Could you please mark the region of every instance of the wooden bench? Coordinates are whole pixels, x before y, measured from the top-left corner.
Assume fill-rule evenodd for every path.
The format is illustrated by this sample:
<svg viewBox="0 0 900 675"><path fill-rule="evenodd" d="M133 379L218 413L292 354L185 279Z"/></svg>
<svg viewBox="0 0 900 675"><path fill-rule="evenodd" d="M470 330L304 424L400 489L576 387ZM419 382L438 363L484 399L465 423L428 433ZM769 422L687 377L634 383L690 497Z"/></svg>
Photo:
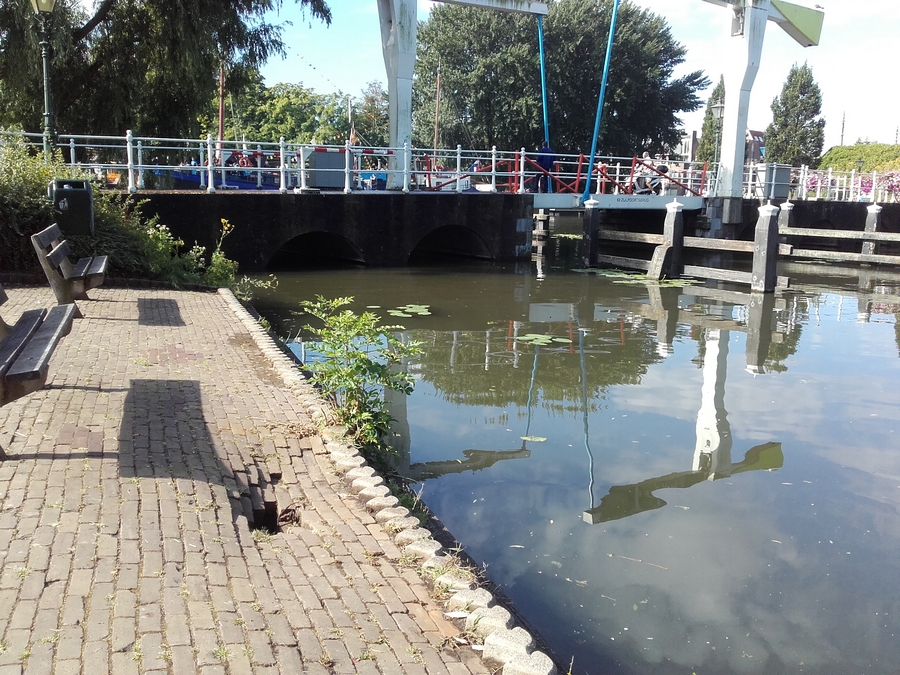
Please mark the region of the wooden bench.
<svg viewBox="0 0 900 675"><path fill-rule="evenodd" d="M76 308L74 304L56 305L50 309L34 309L25 311L13 325L8 324L0 317L0 405L4 405L16 399L42 388L46 382L49 370L49 360L60 339L70 331ZM4 304L9 297L0 285L0 305Z"/></svg>
<svg viewBox="0 0 900 675"><path fill-rule="evenodd" d="M73 303L78 299L89 299L86 291L102 284L105 278L108 264L108 256L98 256L82 258L73 264L69 259L70 245L64 238L58 225L54 224L30 237L42 267L60 305ZM76 317L82 316L76 306Z"/></svg>

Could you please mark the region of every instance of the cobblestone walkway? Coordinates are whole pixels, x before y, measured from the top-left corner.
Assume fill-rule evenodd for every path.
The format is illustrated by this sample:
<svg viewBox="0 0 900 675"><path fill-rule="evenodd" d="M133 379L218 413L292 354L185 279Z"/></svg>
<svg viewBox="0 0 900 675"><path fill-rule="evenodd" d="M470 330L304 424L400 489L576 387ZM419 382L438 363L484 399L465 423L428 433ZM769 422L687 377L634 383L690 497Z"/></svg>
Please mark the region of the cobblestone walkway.
<svg viewBox="0 0 900 675"><path fill-rule="evenodd" d="M349 490L319 435L311 435L310 390L303 383L285 381L284 373L258 345L231 297L223 294L99 288L78 305L85 316L61 342L50 364L50 387L0 408L0 444L10 456L0 467L0 674L145 673L187 675L337 673L464 674L489 672L476 650L448 646L459 633L384 528ZM256 502L245 481L276 498L279 512L292 504L299 523L274 534L249 528L247 516L269 507ZM49 288L7 288L10 299L2 311L9 323L24 309L54 304ZM282 478L266 476L265 458L273 457Z"/></svg>

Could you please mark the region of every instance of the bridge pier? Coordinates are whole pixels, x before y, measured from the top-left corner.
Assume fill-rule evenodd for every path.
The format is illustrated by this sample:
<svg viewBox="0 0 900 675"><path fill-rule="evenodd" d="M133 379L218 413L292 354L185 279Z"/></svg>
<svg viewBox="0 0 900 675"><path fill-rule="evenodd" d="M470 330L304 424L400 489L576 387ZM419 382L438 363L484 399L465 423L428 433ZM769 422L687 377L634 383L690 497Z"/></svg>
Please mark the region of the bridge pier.
<svg viewBox="0 0 900 675"><path fill-rule="evenodd" d="M235 227L223 244L225 254L239 263L241 272L264 272L275 254L290 266L290 254L345 259L376 267L405 267L413 251L420 250L501 261L530 259L533 218L532 194L429 193L407 194L392 191L374 192L302 194L240 191L209 193L178 191L142 192L143 214L149 216L155 215L189 246L196 242L211 251L219 239L223 217Z"/></svg>

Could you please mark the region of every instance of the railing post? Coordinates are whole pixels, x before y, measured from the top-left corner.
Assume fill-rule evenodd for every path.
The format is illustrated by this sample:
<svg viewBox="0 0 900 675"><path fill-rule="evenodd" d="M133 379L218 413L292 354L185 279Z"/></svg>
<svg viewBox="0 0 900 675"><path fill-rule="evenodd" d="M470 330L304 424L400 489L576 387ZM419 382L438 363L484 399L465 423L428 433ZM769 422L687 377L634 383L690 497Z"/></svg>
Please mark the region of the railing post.
<svg viewBox="0 0 900 675"><path fill-rule="evenodd" d="M207 187L205 167L206 163L205 154L206 156L206 148L202 141L198 144L199 148L199 155L198 172L200 179L200 188L202 189Z"/></svg>
<svg viewBox="0 0 900 675"><path fill-rule="evenodd" d="M497 190L497 150L496 145L492 146L491 163L492 168L491 171L491 192L496 194Z"/></svg>
<svg viewBox="0 0 900 675"><path fill-rule="evenodd" d="M881 224L881 215L883 207L877 204L873 204L867 207L867 214L865 226L865 232L870 233L878 232ZM861 251L863 255L873 255L878 253L878 242L874 241L864 241Z"/></svg>
<svg viewBox="0 0 900 675"><path fill-rule="evenodd" d="M257 177L257 188L260 189L262 188L262 160L263 158L261 145L257 144L257 158L256 156L257 164L257 169L256 173Z"/></svg>
<svg viewBox="0 0 900 675"><path fill-rule="evenodd" d="M848 201L854 201L854 187L857 187L857 182L856 169L851 169L850 183L851 187ZM859 174L858 181L858 191L859 199L862 200L862 173Z"/></svg>
<svg viewBox="0 0 900 675"><path fill-rule="evenodd" d="M829 168L827 173L828 179L826 198L828 200L832 200L832 190L833 172L833 168Z"/></svg>
<svg viewBox="0 0 900 675"><path fill-rule="evenodd" d="M75 142L74 138L70 138L69 144L70 154L70 164L75 166L76 162L75 147Z"/></svg>
<svg viewBox="0 0 900 675"><path fill-rule="evenodd" d="M877 183L877 171L873 171L872 177L871 200L870 200L873 204L877 201L876 197Z"/></svg>
<svg viewBox="0 0 900 675"><path fill-rule="evenodd" d="M136 189L134 177L133 146L133 136L131 130L126 130L126 149L127 163L128 185L128 189L129 193L135 193Z"/></svg>
<svg viewBox="0 0 900 675"><path fill-rule="evenodd" d="M307 190L307 178L305 169L308 150L301 144L300 149L299 163L300 167L300 187L301 191Z"/></svg>
<svg viewBox="0 0 900 675"><path fill-rule="evenodd" d="M207 187L207 191L211 194L216 192L214 184L214 163L213 140L211 134L207 134L206 143L207 157L206 157Z"/></svg>
<svg viewBox="0 0 900 675"><path fill-rule="evenodd" d="M456 182L456 193L462 193L462 187L461 183L462 177L462 155L461 146L459 143L457 146L457 159Z"/></svg>
<svg viewBox="0 0 900 675"><path fill-rule="evenodd" d="M776 267L779 241L778 236L778 218L779 208L770 204L758 208L759 214L755 232L751 279L751 291L774 292L777 282Z"/></svg>
<svg viewBox="0 0 900 675"><path fill-rule="evenodd" d="M137 145L137 172L138 170L137 187L138 189L143 190L145 186L144 183L144 176L142 154L142 141L138 140Z"/></svg>
<svg viewBox="0 0 900 675"><path fill-rule="evenodd" d="M351 191L352 159L352 154L350 148L350 143L348 139L345 143L345 147L344 151L345 155L345 175L344 194L349 194Z"/></svg>
<svg viewBox="0 0 900 675"><path fill-rule="evenodd" d="M403 187L402 189L404 193L408 193L410 185L410 150L408 141L405 141L403 148L403 159L404 163L403 176Z"/></svg>
<svg viewBox="0 0 900 675"><path fill-rule="evenodd" d="M520 151L519 165L519 187L518 191L520 194L525 192L525 149L523 146Z"/></svg>
<svg viewBox="0 0 900 675"><path fill-rule="evenodd" d="M279 167L280 185L279 189L280 193L284 194L287 192L286 183L285 167L286 151L286 146L284 137L282 135L279 140L279 150L280 158Z"/></svg>

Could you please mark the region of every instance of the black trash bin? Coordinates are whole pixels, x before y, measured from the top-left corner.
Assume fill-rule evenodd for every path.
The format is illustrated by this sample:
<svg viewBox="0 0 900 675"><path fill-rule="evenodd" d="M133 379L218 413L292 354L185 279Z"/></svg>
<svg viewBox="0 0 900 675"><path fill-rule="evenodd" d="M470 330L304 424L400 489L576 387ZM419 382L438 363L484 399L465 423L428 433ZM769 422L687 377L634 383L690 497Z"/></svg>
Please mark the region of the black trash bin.
<svg viewBox="0 0 900 675"><path fill-rule="evenodd" d="M92 235L94 231L94 215L93 210L92 187L90 182L85 180L53 179L48 187L48 195L57 214L57 224L65 234L82 235Z"/></svg>

